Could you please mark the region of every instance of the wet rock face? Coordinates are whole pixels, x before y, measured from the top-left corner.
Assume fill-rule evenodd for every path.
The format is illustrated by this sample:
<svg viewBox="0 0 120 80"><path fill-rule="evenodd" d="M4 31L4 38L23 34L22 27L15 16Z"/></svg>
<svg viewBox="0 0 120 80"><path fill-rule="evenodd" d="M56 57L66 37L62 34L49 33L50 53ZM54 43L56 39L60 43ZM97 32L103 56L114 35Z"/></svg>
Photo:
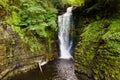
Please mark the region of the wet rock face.
<svg viewBox="0 0 120 80"><path fill-rule="evenodd" d="M7 64L6 57L7 59L6 53L7 55L7 46L6 45L8 44L7 39L9 35L7 32L7 30L6 32L1 24L0 26L0 73L6 66L6 62ZM3 66L4 66L4 67L3 68Z"/></svg>
<svg viewBox="0 0 120 80"><path fill-rule="evenodd" d="M10 26L6 26L6 24L2 23L0 25L0 79L4 77L7 73L12 72L10 71L14 69L14 68L18 69L19 67L23 68L22 67L29 65L27 66L35 64L34 60L35 60L36 57L34 57L38 54L31 55L30 47L25 43L22 41L18 34L13 31Z"/></svg>
<svg viewBox="0 0 120 80"><path fill-rule="evenodd" d="M43 66L42 65L43 75L45 79L46 80L78 80L74 72L74 61L73 60L61 59L56 59L58 60L54 60L49 62Z"/></svg>
<svg viewBox="0 0 120 80"><path fill-rule="evenodd" d="M11 27L8 26L8 27L4 24L0 24L0 73L1 73L7 69L16 65L16 66L20 64L19 61L20 63L20 53L21 55L24 51L23 47L22 46L22 42L16 33L12 31Z"/></svg>
<svg viewBox="0 0 120 80"><path fill-rule="evenodd" d="M120 55L120 43L119 45L120 38L117 37L120 36L120 18L113 19L113 18L112 17L113 21L109 20L105 20L94 21L89 24L83 28L83 30L79 37L79 41L76 47L75 52L76 68L78 72L79 70L79 75L85 80L87 80L86 77L90 80L89 78L93 78L93 80L120 80L120 76L119 78L120 73L118 65L120 65L119 57ZM102 23L100 22L102 21ZM82 73L82 77L81 75ZM113 76L115 77L112 77Z"/></svg>

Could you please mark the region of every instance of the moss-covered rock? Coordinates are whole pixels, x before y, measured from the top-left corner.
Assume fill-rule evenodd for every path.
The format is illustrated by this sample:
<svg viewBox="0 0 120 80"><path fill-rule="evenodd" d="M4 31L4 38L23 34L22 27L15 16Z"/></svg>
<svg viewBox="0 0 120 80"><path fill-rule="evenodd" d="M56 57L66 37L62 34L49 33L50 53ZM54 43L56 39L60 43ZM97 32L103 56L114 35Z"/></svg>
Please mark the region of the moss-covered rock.
<svg viewBox="0 0 120 80"><path fill-rule="evenodd" d="M30 46L30 43L25 43L25 41L23 41L17 33L13 31L11 27L6 25L7 24L2 24L5 23L1 21L0 28L0 79L1 79L6 76L10 76L9 75L8 73L12 71L14 72L14 68L15 70L15 71L21 68L22 69L24 69L24 67L27 66L29 67L26 67L25 70L20 70L18 71L24 72L29 70L35 67L33 66L37 64L36 61L36 60L40 60L46 52L46 50L41 48L38 51L38 47L37 49L36 47L32 48L34 50L33 52L30 50L32 45L33 46L39 46L40 42L38 45L37 43L39 42L35 41L37 42L32 42L31 40L31 44ZM30 36L33 37L35 36ZM37 40L36 38L35 40ZM13 74L12 76L14 76ZM33 39L34 41L34 38Z"/></svg>
<svg viewBox="0 0 120 80"><path fill-rule="evenodd" d="M82 73L80 74L79 74L82 78L86 80L86 77L95 79L96 80L120 80L120 46L120 36L119 38L120 32L120 19L118 15L117 17L119 18L111 19L106 19L94 21L91 23L87 25L89 26L84 27L84 28L81 35L79 37L79 41L77 45L75 53L76 63L76 68L79 73Z"/></svg>

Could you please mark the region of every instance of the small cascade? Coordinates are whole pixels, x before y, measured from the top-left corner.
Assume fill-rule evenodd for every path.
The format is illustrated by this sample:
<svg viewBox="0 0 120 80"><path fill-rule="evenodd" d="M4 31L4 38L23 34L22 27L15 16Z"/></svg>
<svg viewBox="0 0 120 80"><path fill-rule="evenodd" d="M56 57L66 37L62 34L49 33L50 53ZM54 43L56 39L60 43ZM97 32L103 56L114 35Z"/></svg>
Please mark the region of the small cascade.
<svg viewBox="0 0 120 80"><path fill-rule="evenodd" d="M59 30L58 37L60 42L59 47L60 45L60 58L67 59L73 58L72 54L72 50L71 52L73 43L71 37L71 31L70 33L71 29L72 25L73 27L72 14L72 8L74 7L68 7L66 13L65 13L62 15L58 16L58 24Z"/></svg>

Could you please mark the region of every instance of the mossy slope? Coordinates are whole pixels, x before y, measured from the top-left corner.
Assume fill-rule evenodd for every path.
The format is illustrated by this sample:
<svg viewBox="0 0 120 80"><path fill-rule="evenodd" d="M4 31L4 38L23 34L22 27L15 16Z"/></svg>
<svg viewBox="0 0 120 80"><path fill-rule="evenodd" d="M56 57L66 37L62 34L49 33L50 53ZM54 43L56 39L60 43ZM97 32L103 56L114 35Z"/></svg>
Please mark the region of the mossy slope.
<svg viewBox="0 0 120 80"><path fill-rule="evenodd" d="M81 73L83 73L88 76L86 77L91 77L96 80L120 80L120 46L120 19L118 15L116 18L109 19L105 19L94 21L89 24L85 27L83 27L82 34L80 34L79 39L79 41L76 48L75 54L76 62L76 66L77 70ZM82 75L78 74L86 80L84 75L80 74Z"/></svg>

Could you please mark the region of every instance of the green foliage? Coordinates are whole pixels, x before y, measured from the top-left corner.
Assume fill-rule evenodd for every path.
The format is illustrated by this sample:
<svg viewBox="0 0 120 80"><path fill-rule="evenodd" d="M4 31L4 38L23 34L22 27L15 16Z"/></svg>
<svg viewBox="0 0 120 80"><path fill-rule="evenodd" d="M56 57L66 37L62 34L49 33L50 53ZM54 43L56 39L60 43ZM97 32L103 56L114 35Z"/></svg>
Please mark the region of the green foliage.
<svg viewBox="0 0 120 80"><path fill-rule="evenodd" d="M63 0L63 2L68 4L75 5L75 6L77 5L81 6L80 5L84 3L85 0Z"/></svg>
<svg viewBox="0 0 120 80"><path fill-rule="evenodd" d="M0 0L0 10L1 10L5 11L5 15L10 15L10 14L12 10L16 10L18 8L15 6L11 4L13 4L12 0Z"/></svg>
<svg viewBox="0 0 120 80"><path fill-rule="evenodd" d="M120 62L120 42L119 44L120 38L120 18L115 18L117 19L113 19L113 21L109 20L110 19L95 21L91 23L87 26L84 28L83 32L80 36L80 41L77 46L76 51L76 56L75 56L78 61L76 61L77 70L81 71L88 75L92 75L93 76L95 80L119 80L120 78L120 66L119 68Z"/></svg>
<svg viewBox="0 0 120 80"><path fill-rule="evenodd" d="M9 3L8 5L9 0L0 0L0 9L7 9L8 11L8 9Z"/></svg>
<svg viewBox="0 0 120 80"><path fill-rule="evenodd" d="M17 2L13 1L10 2L13 4L9 5L9 8L11 8L11 12L10 10L9 13L11 15L7 15L5 19L6 19L7 24L9 24L15 32L16 32L20 35L21 39L31 47L30 50L33 52L37 51L37 53L40 52L41 48L47 46L49 46L45 48L48 48L50 54L51 50L52 43L54 42L54 34L56 33L57 29L56 19L57 19L56 17L57 11L53 6L51 2L46 0L18 0ZM44 43L40 41L44 40ZM8 4L7 2L6 4Z"/></svg>
<svg viewBox="0 0 120 80"><path fill-rule="evenodd" d="M63 8L64 6L63 0L51 0L51 1L54 6L54 7L59 8Z"/></svg>
<svg viewBox="0 0 120 80"><path fill-rule="evenodd" d="M57 29L56 26L56 21L55 23L56 19L56 12L57 12L54 8L50 8L50 6L48 6L48 5L44 3L44 7L39 4L43 4L44 1L36 2L38 1L34 2L36 1L27 1L29 0L25 1L25 0L23 2L21 1L20 7L21 11L20 9L20 15L22 19L21 20L20 26L22 27L23 26L27 26L29 30L31 30L35 32L42 37L49 37L49 36L51 37L50 33L49 35L47 30L48 28L51 29L51 33Z"/></svg>
<svg viewBox="0 0 120 80"><path fill-rule="evenodd" d="M113 54L119 57L120 51L120 47L119 43L120 39L120 19L115 19L117 20L113 21L111 25L110 25L108 29L110 30L103 36L103 38L108 46L107 46L112 53L115 53Z"/></svg>
<svg viewBox="0 0 120 80"><path fill-rule="evenodd" d="M15 26L19 25L20 21L21 23L20 15L19 15L14 11L12 11L11 16L8 20L7 18L8 18L6 15L6 22L12 24L13 25L17 25Z"/></svg>
<svg viewBox="0 0 120 80"><path fill-rule="evenodd" d="M103 34L102 28L104 28L102 21L96 21L90 24L84 29L84 33L81 34L82 40L83 38L83 42L84 44L83 45L90 45L90 43L94 43L98 41L100 39L99 36ZM98 27L98 25L99 25L99 26ZM99 33L98 34L98 32L99 32ZM85 35L87 36L84 36ZM88 47L89 47L90 46L88 46Z"/></svg>

